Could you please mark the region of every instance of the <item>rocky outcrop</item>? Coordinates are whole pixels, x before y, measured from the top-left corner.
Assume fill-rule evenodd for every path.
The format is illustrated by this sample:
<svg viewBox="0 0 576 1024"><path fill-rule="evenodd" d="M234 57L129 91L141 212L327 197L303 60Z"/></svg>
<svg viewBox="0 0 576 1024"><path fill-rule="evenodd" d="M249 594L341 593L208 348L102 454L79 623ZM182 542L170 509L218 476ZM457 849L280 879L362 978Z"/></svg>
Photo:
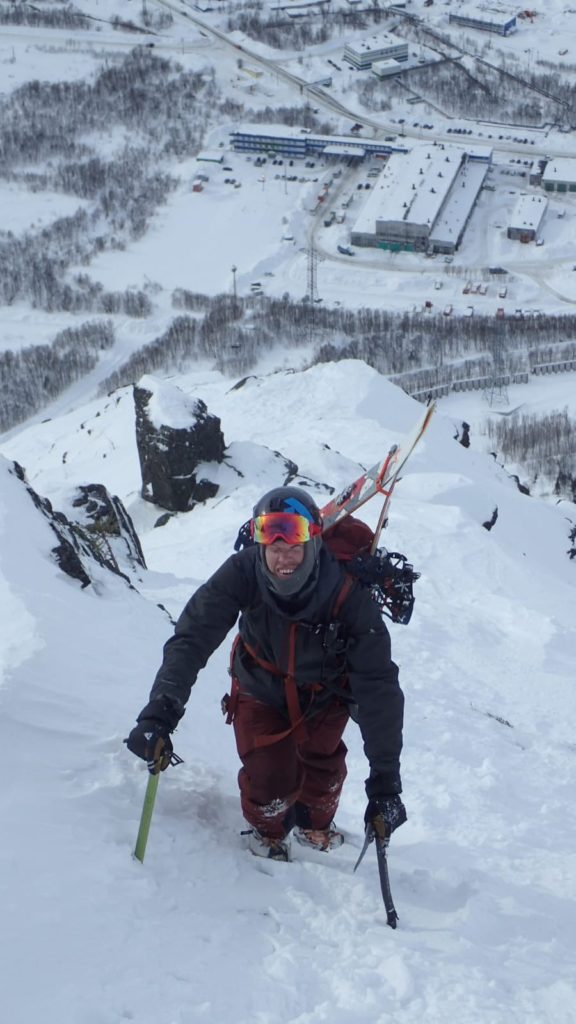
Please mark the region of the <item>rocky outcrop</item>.
<svg viewBox="0 0 576 1024"><path fill-rule="evenodd" d="M112 563L108 566L114 571L114 566L127 562L130 567L147 568L139 539L131 519L119 498L110 494L102 484L79 485L71 502L74 521L83 527L100 549L105 559Z"/></svg>
<svg viewBox="0 0 576 1024"><path fill-rule="evenodd" d="M490 519L482 523L482 526L489 532L495 525L497 521L498 517L498 507L496 506L493 511Z"/></svg>
<svg viewBox="0 0 576 1024"><path fill-rule="evenodd" d="M76 522L60 511L55 510L48 499L39 495L28 483L24 469L15 461L10 470L23 484L35 506L48 522L57 542L50 551L59 568L70 577L79 581L82 587L87 587L92 583L99 567L106 569L123 578L131 585L130 576L122 568L130 569L136 565L145 568L144 559L137 536L129 516L119 499L110 495L102 485L91 485L79 489L73 504L83 511L83 522ZM114 551L114 545L119 545L118 550Z"/></svg>
<svg viewBox="0 0 576 1024"><path fill-rule="evenodd" d="M196 504L215 496L219 486L209 479L209 463L216 467L224 460L225 444L219 418L208 413L206 404L201 400L188 397L179 388L146 376L133 388L136 413L136 437L142 477L142 495L144 499L172 512L187 511Z"/></svg>

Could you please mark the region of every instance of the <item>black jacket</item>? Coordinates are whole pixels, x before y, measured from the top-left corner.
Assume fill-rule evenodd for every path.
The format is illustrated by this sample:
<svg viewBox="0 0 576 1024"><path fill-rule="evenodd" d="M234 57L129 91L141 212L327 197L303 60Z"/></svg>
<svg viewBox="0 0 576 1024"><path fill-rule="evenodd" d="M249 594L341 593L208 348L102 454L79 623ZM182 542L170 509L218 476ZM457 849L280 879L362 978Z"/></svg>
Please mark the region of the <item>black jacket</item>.
<svg viewBox="0 0 576 1024"><path fill-rule="evenodd" d="M268 586L261 564L259 548L255 545L231 556L190 599L176 624L174 636L165 644L163 662L152 687L151 701L165 696L178 708L184 708L198 674L235 624L240 612L239 633L249 649L256 652L259 659L278 667L279 673L271 673L255 662L242 643L237 646L233 669L241 690L282 710L286 709L282 676L287 670L289 624L297 620L295 674L303 710L312 713L328 701L339 699L333 690L342 687L343 676L347 676L349 691L358 708L357 716L372 774L367 786L368 795L400 793L401 789L399 759L402 746L403 695L398 682L398 668L391 659L390 637L377 608L366 589L355 582L338 612L338 630L325 629L334 619L333 610L345 573L326 548L322 548L316 585L303 606L284 605ZM311 684L326 683L326 689L316 689L312 700ZM335 631L338 636L335 644L329 640Z"/></svg>

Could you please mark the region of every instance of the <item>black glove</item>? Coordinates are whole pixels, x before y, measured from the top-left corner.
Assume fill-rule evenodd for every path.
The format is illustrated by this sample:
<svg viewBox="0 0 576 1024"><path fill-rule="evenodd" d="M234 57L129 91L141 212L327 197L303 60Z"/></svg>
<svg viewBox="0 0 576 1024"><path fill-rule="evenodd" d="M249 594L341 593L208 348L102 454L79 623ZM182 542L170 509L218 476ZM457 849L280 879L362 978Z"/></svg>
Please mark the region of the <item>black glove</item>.
<svg viewBox="0 0 576 1024"><path fill-rule="evenodd" d="M138 717L136 725L124 741L130 751L147 762L148 768L151 774L157 774L167 768L173 761L173 747L170 734L182 716L183 712L177 709L168 698L161 697L150 702L143 710Z"/></svg>
<svg viewBox="0 0 576 1024"><path fill-rule="evenodd" d="M384 796L373 796L369 799L364 818L366 826L371 826L379 838L386 839L407 820L406 810L399 794Z"/></svg>

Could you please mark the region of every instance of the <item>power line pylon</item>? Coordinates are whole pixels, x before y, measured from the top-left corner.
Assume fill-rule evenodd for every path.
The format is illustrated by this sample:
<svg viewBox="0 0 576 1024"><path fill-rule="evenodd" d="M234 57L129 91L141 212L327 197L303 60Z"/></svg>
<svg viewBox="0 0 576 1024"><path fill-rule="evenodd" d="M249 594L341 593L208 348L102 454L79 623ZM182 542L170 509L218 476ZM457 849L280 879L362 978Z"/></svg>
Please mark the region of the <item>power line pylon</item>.
<svg viewBox="0 0 576 1024"><path fill-rule="evenodd" d="M307 277L308 287L307 298L313 305L317 300L318 296L317 291L317 269L319 258L318 254L312 243L307 250Z"/></svg>

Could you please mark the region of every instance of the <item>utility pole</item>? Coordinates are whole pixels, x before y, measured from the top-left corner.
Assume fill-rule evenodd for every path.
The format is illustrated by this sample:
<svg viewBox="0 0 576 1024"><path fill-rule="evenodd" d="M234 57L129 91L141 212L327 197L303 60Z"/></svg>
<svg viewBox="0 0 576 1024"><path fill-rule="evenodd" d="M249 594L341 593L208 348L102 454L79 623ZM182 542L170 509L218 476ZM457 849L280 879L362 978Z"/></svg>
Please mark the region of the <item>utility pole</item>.
<svg viewBox="0 0 576 1024"><path fill-rule="evenodd" d="M237 268L235 264L231 268L233 279L233 299L234 313L236 312L237 304L237 293L236 278Z"/></svg>

